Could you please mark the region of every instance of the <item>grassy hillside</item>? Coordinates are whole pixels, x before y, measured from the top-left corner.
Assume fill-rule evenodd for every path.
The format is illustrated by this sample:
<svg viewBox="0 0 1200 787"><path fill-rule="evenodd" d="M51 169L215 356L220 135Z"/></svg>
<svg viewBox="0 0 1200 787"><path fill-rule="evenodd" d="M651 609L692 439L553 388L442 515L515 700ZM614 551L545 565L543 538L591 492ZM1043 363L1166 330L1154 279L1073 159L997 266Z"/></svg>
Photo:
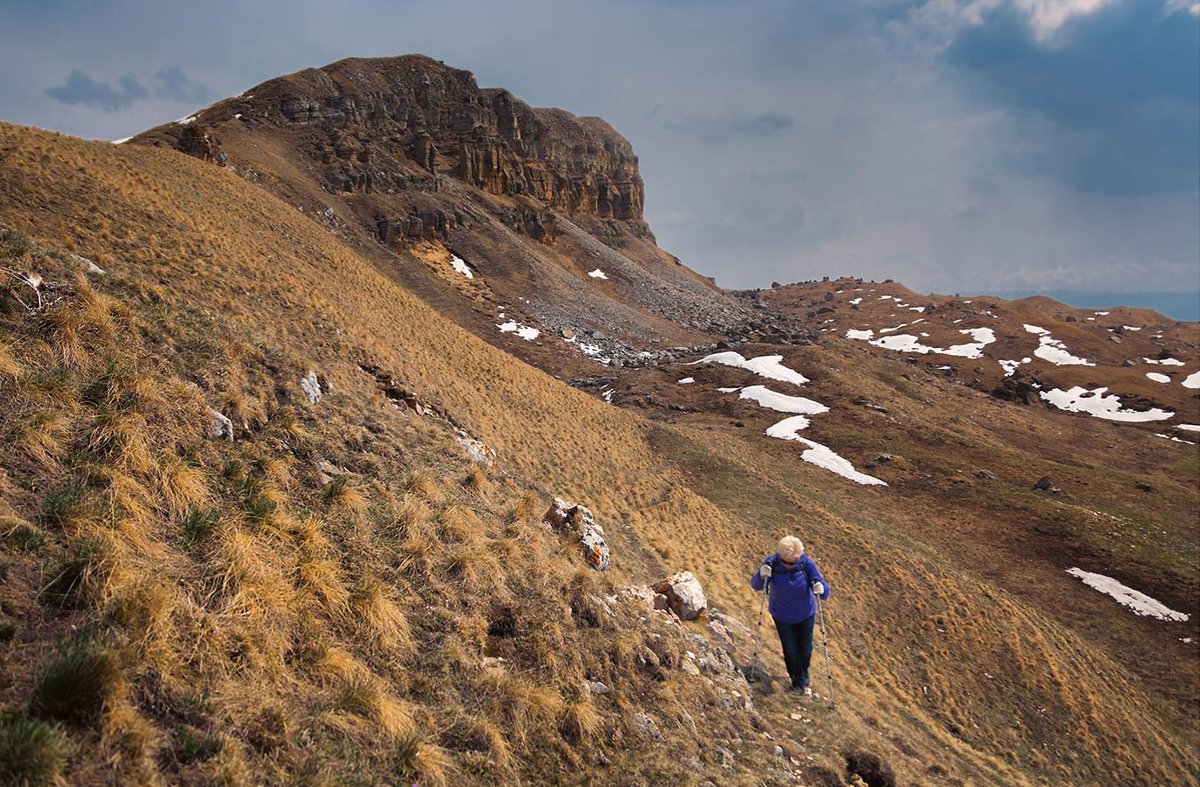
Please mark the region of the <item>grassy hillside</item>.
<svg viewBox="0 0 1200 787"><path fill-rule="evenodd" d="M252 782L547 781L644 784L666 780L777 783L792 777L837 784L848 771L899 783L1186 782L1200 773L1192 732L1131 679L1107 646L1090 641L1025 597L975 570L876 490L851 489L780 451L772 460L711 424L661 424L606 405L495 349L444 320L309 218L231 173L169 151L94 144L0 124L0 223L8 227L1 266L42 276L41 294L9 277L0 334L0 484L4 571L0 746L22 754L23 775L84 781ZM696 571L714 604L752 624L757 609L744 578L780 534L795 529L809 542L836 585L830 625L842 703L802 709L760 684L757 715L728 704L719 684L675 670L702 626L670 627L633 603L603 598L676 568ZM607 576L582 571L571 543L537 524L554 494L590 505L608 534L615 565ZM498 473L483 472L455 441L457 426L497 450ZM233 420L235 441L210 439L210 406ZM299 382L311 369L325 382L322 401L310 405ZM421 418L395 402L399 388L438 414ZM638 713L654 717L661 739L646 738ZM87 275L72 254L85 255L107 273ZM585 679L613 688L602 697L583 690ZM781 671L768 631L769 668Z"/></svg>

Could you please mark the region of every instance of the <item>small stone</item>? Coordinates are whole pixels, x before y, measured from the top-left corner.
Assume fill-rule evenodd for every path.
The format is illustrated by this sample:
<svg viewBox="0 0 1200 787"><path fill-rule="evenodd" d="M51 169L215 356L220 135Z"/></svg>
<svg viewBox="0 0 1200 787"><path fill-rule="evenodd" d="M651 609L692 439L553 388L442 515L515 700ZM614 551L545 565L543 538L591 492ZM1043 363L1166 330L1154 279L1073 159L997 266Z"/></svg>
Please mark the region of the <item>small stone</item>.
<svg viewBox="0 0 1200 787"><path fill-rule="evenodd" d="M311 404L317 404L321 399L323 394L320 382L316 371L310 370L300 381L300 387L307 397Z"/></svg>
<svg viewBox="0 0 1200 787"><path fill-rule="evenodd" d="M784 757L784 751L782 747L778 745L773 747L773 752L776 757Z"/></svg>
<svg viewBox="0 0 1200 787"><path fill-rule="evenodd" d="M988 470L984 469L980 469L975 473L976 477L983 479L990 480L997 480L997 476L992 472Z"/></svg>
<svg viewBox="0 0 1200 787"><path fill-rule="evenodd" d="M224 439L232 442L234 438L234 427L232 421L227 417L214 409L210 408L209 413L211 418L210 437L217 439Z"/></svg>

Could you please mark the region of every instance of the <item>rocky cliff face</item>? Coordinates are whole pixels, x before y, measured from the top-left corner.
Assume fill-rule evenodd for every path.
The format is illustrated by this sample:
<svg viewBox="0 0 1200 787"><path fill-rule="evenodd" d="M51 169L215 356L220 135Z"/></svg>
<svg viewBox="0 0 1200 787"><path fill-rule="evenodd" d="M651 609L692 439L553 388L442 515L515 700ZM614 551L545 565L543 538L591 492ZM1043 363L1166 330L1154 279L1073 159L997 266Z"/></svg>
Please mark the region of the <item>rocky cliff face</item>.
<svg viewBox="0 0 1200 787"><path fill-rule="evenodd" d="M451 68L424 56L411 55L386 59L349 59L266 82L220 107L246 124L301 130L310 154L321 163L326 189L333 193L386 193L439 190L444 178L454 178L494 195L531 197L566 216L625 221L637 234L649 235L643 219L644 187L630 143L599 118L577 117L559 109L533 109L503 89L480 89L470 71ZM529 236L553 238L554 228L534 211L515 212L514 220Z"/></svg>

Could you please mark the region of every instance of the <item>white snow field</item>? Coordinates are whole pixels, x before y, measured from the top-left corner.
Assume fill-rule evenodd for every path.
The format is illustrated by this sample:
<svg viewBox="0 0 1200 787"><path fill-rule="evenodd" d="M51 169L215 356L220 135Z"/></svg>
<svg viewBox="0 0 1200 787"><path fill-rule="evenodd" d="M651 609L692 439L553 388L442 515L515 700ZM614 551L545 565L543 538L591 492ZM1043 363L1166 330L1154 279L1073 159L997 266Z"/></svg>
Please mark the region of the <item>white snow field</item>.
<svg viewBox="0 0 1200 787"><path fill-rule="evenodd" d="M1200 425L1192 424L1175 424L1174 427L1181 430L1185 431L1194 432L1200 432Z"/></svg>
<svg viewBox="0 0 1200 787"><path fill-rule="evenodd" d="M874 333L871 329L861 330L850 329L846 333L846 338L869 341L870 345L900 352L908 352L924 354L933 353L973 359L981 358L983 348L996 341L992 328L971 328L958 331L973 338L972 342L952 346L947 349L923 345L916 336L905 334L886 336L872 340ZM903 326L883 330L879 333L891 331ZM924 320L916 320L913 325Z"/></svg>
<svg viewBox="0 0 1200 787"><path fill-rule="evenodd" d="M589 272L588 275L590 277L600 279L608 279L608 276L600 269L598 268L594 270Z"/></svg>
<svg viewBox="0 0 1200 787"><path fill-rule="evenodd" d="M678 380L678 384L683 385L695 383L695 377L686 377Z"/></svg>
<svg viewBox="0 0 1200 787"><path fill-rule="evenodd" d="M538 329L528 326L520 325L514 320L510 320L496 326L502 333L514 333L521 338L527 341L531 341L536 339L541 335Z"/></svg>
<svg viewBox="0 0 1200 787"><path fill-rule="evenodd" d="M1027 332L1039 335L1039 347L1034 351L1034 355L1045 360L1060 366L1067 365L1074 365L1095 366L1095 363L1072 355L1061 341L1055 340L1047 329L1024 323L1024 328Z"/></svg>
<svg viewBox="0 0 1200 787"><path fill-rule="evenodd" d="M1173 417L1174 413L1156 408L1146 411L1122 410L1120 398L1115 395L1104 396L1108 387L1101 387L1091 391L1080 386L1075 386L1068 390L1054 389L1040 393L1041 398L1064 410L1085 413L1107 420L1123 422L1147 422L1165 420Z"/></svg>
<svg viewBox="0 0 1200 787"><path fill-rule="evenodd" d="M1161 383L1171 383L1171 378L1167 375L1155 372L1148 372L1145 376L1153 381Z"/></svg>
<svg viewBox="0 0 1200 787"><path fill-rule="evenodd" d="M1185 388L1194 389L1200 389L1200 372L1195 372L1186 377L1181 383Z"/></svg>
<svg viewBox="0 0 1200 787"><path fill-rule="evenodd" d="M451 257L451 263L454 269L468 279L473 279L474 275L464 260L456 255L452 254Z"/></svg>
<svg viewBox="0 0 1200 787"><path fill-rule="evenodd" d="M1180 360L1172 358L1160 359L1143 358L1143 362L1150 364L1173 366L1185 366L1184 362Z"/></svg>
<svg viewBox="0 0 1200 787"><path fill-rule="evenodd" d="M730 351L710 355L698 361L692 362L692 365L706 363L719 363L733 367L746 369L759 376L784 382L788 382L800 386L810 381L801 374L790 369L782 364L782 355L761 356L753 359L746 359L739 353Z"/></svg>
<svg viewBox="0 0 1200 787"><path fill-rule="evenodd" d="M1154 617L1165 621L1186 622L1190 615L1172 610L1156 600L1109 577L1072 567L1066 572L1078 578L1090 587L1108 595L1140 616Z"/></svg>

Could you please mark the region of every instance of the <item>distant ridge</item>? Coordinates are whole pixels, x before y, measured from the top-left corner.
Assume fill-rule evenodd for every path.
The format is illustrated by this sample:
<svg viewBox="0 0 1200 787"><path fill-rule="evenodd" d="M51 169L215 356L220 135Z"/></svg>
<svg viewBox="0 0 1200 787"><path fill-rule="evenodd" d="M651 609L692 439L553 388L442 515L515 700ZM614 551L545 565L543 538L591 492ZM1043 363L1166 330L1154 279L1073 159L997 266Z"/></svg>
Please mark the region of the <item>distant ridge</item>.
<svg viewBox="0 0 1200 787"><path fill-rule="evenodd" d="M1102 309L1123 306L1150 309L1172 319L1184 321L1200 321L1200 290L1180 293L1160 292L1123 293L1119 292L1088 292L1065 290L1016 290L1012 291L997 291L990 294L1010 300L1039 295L1052 298L1074 307Z"/></svg>

